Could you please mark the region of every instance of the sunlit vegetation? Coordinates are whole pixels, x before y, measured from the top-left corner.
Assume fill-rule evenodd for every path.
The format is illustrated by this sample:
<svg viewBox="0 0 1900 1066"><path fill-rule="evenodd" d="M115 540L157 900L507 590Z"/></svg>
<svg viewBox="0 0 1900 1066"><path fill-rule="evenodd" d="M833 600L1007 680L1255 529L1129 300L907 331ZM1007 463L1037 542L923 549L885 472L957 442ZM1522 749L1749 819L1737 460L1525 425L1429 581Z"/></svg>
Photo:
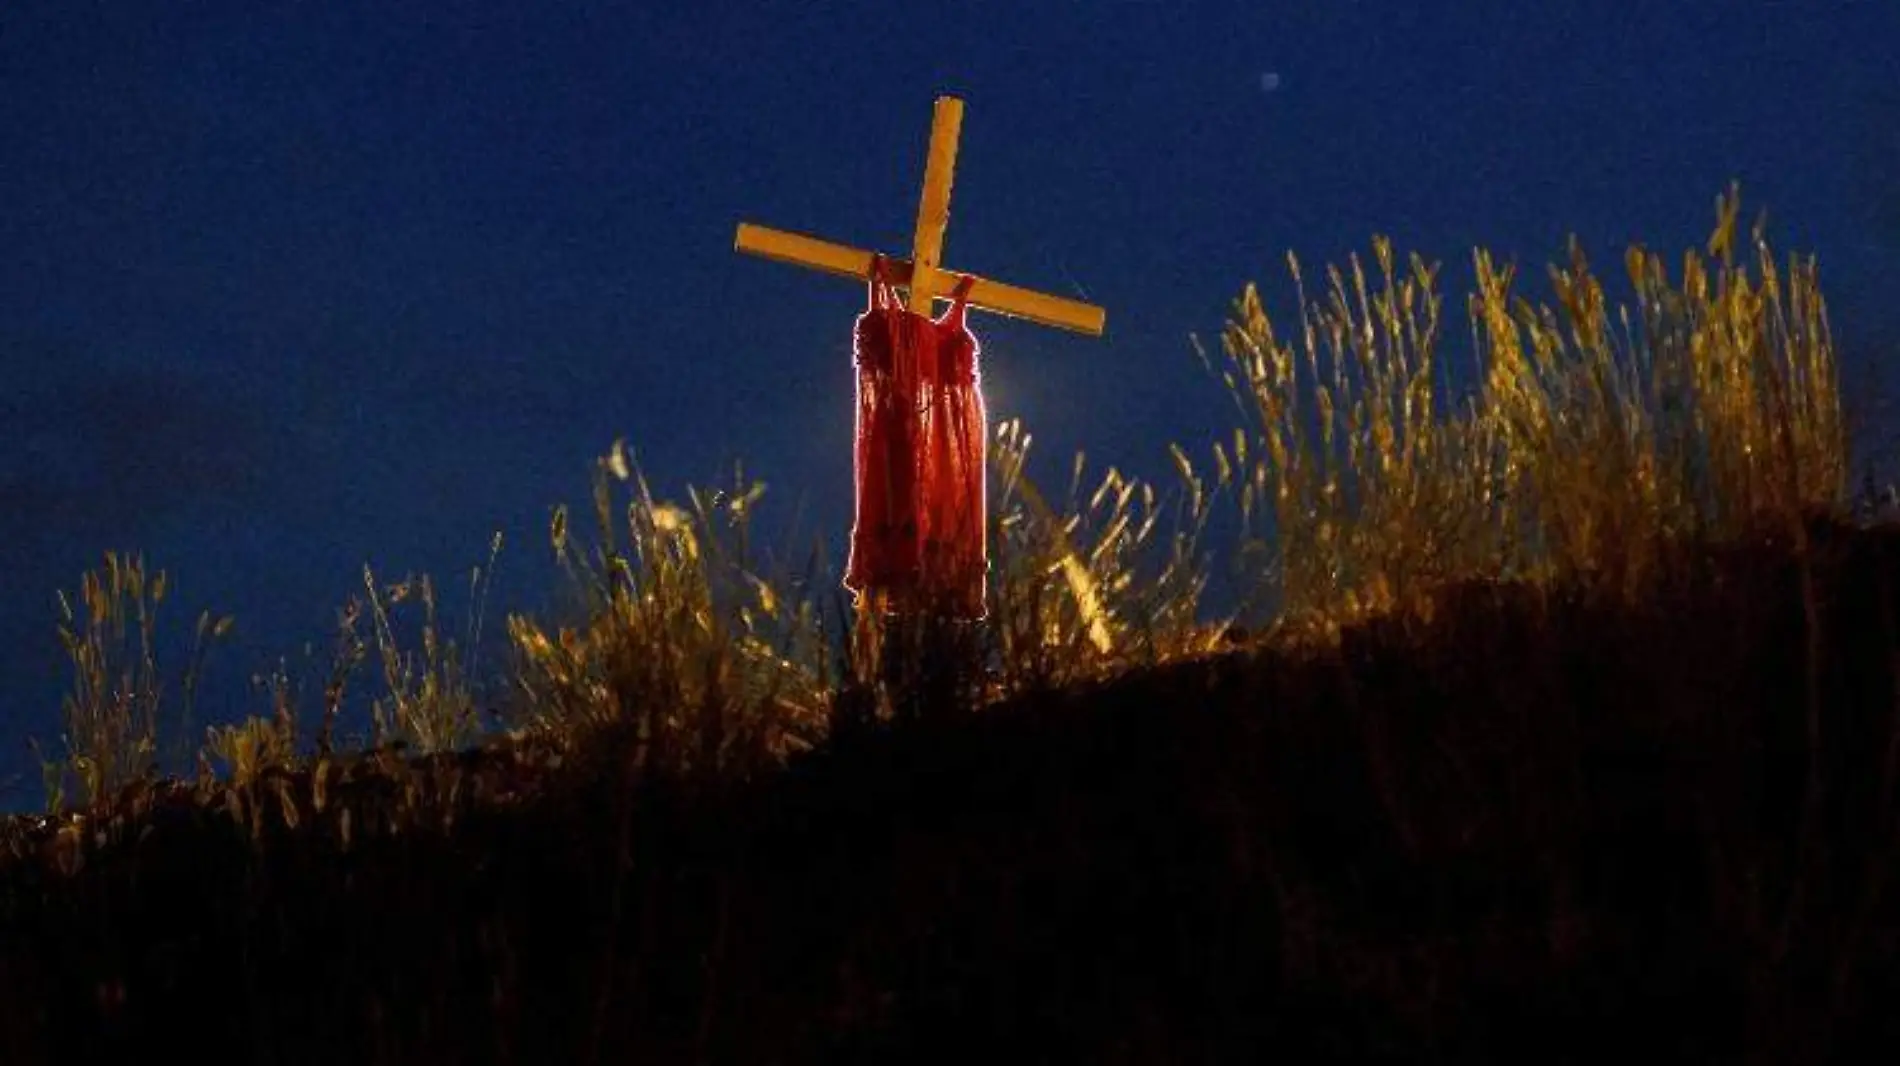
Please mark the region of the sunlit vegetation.
<svg viewBox="0 0 1900 1066"><path fill-rule="evenodd" d="M261 713L205 730L191 781L161 774L161 729L185 724L206 647L231 623L200 616L175 718L151 647L166 580L116 556L85 578L59 629L75 671L59 740L44 752L49 813L0 830L0 925L91 922L120 883L212 896L249 917L223 935L273 938L228 978L253 986L270 960L322 948L325 902L432 924L296 980L296 995L345 998L356 1036L329 1045L384 1062L427 1048L445 1062L640 1049L667 1058L822 1061L842 1047L914 1054L903 1039L982 1001L997 1019L1027 1020L957 979L1021 965L1040 977L984 978L1101 1023L1053 1041L1101 1057L1185 1059L1259 1038L1241 1002L1269 987L1301 1004L1299 1049L1459 1048L1508 1023L1532 1032L1563 1011L1623 1027L1657 1019L1604 1006L1645 968L1700 990L1691 1010L1826 1041L1863 1000L1900 983L1863 945L1900 934L1889 891L1900 759L1894 540L1852 515L1838 369L1814 260L1778 257L1732 193L1718 198L1712 238L1676 261L1633 247L1611 285L1575 246L1549 271L1547 303L1481 250L1462 317L1444 313L1437 265L1380 241L1315 284L1292 256L1290 316L1247 285L1206 364L1233 397L1238 423L1158 458L1159 480L1075 461L1065 493L1048 495L1027 476L1031 434L1018 422L993 430L990 619L981 627L904 624L849 610L817 556L793 567L753 545L756 480L659 500L621 442L596 463L588 520L557 510L548 537L568 581L559 608L505 618L509 660L480 671L486 566L470 575L465 631L451 638L429 577L385 585L370 571L343 609L315 707L283 667L260 679ZM1039 921L1089 966L1183 964L1150 922L1193 929L1210 968L1192 1008L1088 978L996 931ZM108 1021L139 997L176 996L125 943L93 937L84 976ZM273 1062L322 1029L298 1008L251 1002L244 1031ZM1020 894L1059 889L1123 928L1088 937ZM0 979L49 981L52 940L0 953ZM58 1039L52 1015L0 1011L25 1055ZM1514 982L1557 990L1543 1007L1484 1008ZM369 707L367 744L342 743L338 726L353 697ZM1650 959L1641 939L1667 927L1691 938ZM154 847L217 857L188 876ZM1149 885L1176 862L1203 887ZM472 1010L484 1029L443 1035Z"/></svg>
<svg viewBox="0 0 1900 1066"><path fill-rule="evenodd" d="M583 549L564 509L556 512L551 531L553 546L585 609L581 624L555 628L518 615L507 622L516 656L515 693L529 727L557 743L586 742L601 728L618 727L633 749L627 755L636 771L720 776L755 771L817 744L823 737L832 665L816 599L786 594L788 577L755 573L749 535L750 513L764 486L742 479L729 491L693 490L685 507L657 500L619 443L596 470L593 515L598 543ZM615 493L622 486L632 497L623 505Z"/></svg>
<svg viewBox="0 0 1900 1066"><path fill-rule="evenodd" d="M1265 526L1279 569L1263 572L1286 616L1330 622L1384 610L1450 580L1474 575L1537 582L1585 575L1597 586L1633 593L1645 588L1663 551L1686 538L1722 539L1839 508L1845 496L1846 454L1833 349L1813 259L1778 263L1758 226L1749 245L1738 250L1738 195L1721 199L1707 255L1685 253L1672 283L1665 258L1638 247L1624 257L1633 302L1613 306L1579 247L1549 273L1556 305L1533 304L1513 289L1515 271L1480 250L1474 257L1477 288L1467 303L1480 384L1462 398L1449 394L1439 351L1444 324L1434 282L1438 268L1414 256L1402 268L1388 242L1375 242L1372 276L1355 256L1349 270L1327 269L1324 297L1309 304L1298 260L1289 259L1302 310L1293 329L1276 329L1250 285L1224 334L1225 378L1249 422L1215 458L1250 530Z"/></svg>
<svg viewBox="0 0 1900 1066"><path fill-rule="evenodd" d="M77 597L78 605L61 593L58 635L72 671L71 686L60 707L62 732L59 743L51 752L40 750L48 807L57 812L71 804L83 808L96 806L127 785L148 775L159 759L160 719L168 704L166 680L161 676L155 637L158 613L170 589L166 571L150 572L142 558L108 553L102 568L84 574ZM200 614L180 684L180 720L189 722L197 683L210 642L225 634L233 620Z"/></svg>

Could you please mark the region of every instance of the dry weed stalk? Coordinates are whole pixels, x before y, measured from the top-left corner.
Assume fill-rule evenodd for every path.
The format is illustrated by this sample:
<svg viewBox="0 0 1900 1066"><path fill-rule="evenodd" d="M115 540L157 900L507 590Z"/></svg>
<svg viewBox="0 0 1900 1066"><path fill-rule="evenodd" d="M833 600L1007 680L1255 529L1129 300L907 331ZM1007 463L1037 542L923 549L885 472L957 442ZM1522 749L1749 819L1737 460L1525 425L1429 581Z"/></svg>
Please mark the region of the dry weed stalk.
<svg viewBox="0 0 1900 1066"><path fill-rule="evenodd" d="M1638 311L1610 310L1603 288L1573 241L1568 266L1550 268L1557 305L1535 305L1511 293L1515 271L1475 252L1476 287L1468 306L1479 373L1476 392L1454 405L1439 364L1440 321L1435 268L1414 256L1400 273L1388 241L1374 241L1374 282L1355 255L1347 272L1329 268L1324 300L1309 303L1298 261L1288 258L1301 303L1298 336L1282 338L1249 284L1223 334L1223 378L1251 425L1215 456L1224 478L1233 477L1246 537L1266 543L1279 568L1257 574L1274 586L1249 602L1274 601L1286 617L1332 623L1400 603L1449 577L1542 579L1589 574L1601 587L1633 593L1656 568L1663 545L1685 536L1732 537L1754 526L1839 507L1845 498L1846 449L1833 351L1814 260L1790 259L1784 274L1757 224L1752 272L1734 254L1739 193L1717 199L1717 224L1705 257L1686 253L1680 287L1670 286L1661 258L1636 247L1626 257Z"/></svg>
<svg viewBox="0 0 1900 1066"><path fill-rule="evenodd" d="M822 735L828 698L827 649L818 613L810 596L785 596L777 583L753 571L748 540L750 513L765 488L737 473L732 492L690 489L687 508L657 500L619 441L595 471L594 504L600 543L588 553L570 540L566 508L557 509L550 531L555 552L582 598L584 618L551 631L526 615L511 616L508 623L517 662L515 685L536 726L570 739L612 726L630 727L635 739L633 761L642 772L714 774L763 766L816 742ZM612 485L628 484L633 492L622 519L616 517Z"/></svg>
<svg viewBox="0 0 1900 1066"><path fill-rule="evenodd" d="M371 705L376 745L399 742L426 753L452 750L467 744L480 732L480 713L475 686L483 613L502 539L499 532L492 537L488 566L472 568L470 579L471 616L463 644L443 637L437 619L437 603L433 580L426 573L380 589L370 566L364 567L365 598L386 692ZM420 654L403 650L392 622L392 609L413 595L421 601Z"/></svg>
<svg viewBox="0 0 1900 1066"><path fill-rule="evenodd" d="M1075 455L1066 499L1059 513L1024 472L1032 437L1015 419L997 427L990 456L999 482L991 535L993 545L991 619L1002 690L1013 691L1064 684L1108 669L1150 663L1198 650L1207 644L1196 617L1208 580L1203 541L1215 498L1182 449L1171 448L1180 485L1171 501L1149 484L1111 467L1084 498L1085 454Z"/></svg>
<svg viewBox="0 0 1900 1066"><path fill-rule="evenodd" d="M157 614L170 589L165 571L149 572L142 557L106 553L104 567L83 573L77 609L63 591L58 594L60 640L72 667L72 689L61 700L63 754L40 757L49 810L62 811L70 798L86 809L155 771L159 759L165 690L156 650ZM229 615L215 620L208 610L199 616L182 680L181 726L190 719L199 679L211 641L224 637L233 623Z"/></svg>

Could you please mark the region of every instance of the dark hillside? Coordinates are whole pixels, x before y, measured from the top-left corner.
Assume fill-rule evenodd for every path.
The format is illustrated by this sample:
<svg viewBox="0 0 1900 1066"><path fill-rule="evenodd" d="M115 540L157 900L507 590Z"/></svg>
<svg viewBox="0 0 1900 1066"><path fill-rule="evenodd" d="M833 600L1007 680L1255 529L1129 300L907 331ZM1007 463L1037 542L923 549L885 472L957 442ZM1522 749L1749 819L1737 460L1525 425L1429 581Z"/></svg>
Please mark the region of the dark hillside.
<svg viewBox="0 0 1900 1066"><path fill-rule="evenodd" d="M1247 650L1014 701L963 717L842 736L784 769L733 784L625 783L626 738L603 732L578 761L523 742L405 764L385 755L229 786L138 786L80 832L25 818L7 827L0 885L0 1060L120 1062L182 1051L212 1062L898 1062L931 1061L1191 1062L1325 1059L1582 1062L1644 1052L1673 1061L1870 1061L1900 1054L1900 910L1887 884L1895 854L1897 536L1815 522L1806 553L1777 535L1721 552L1678 553L1637 607L1581 586L1456 585L1411 610L1349 627L1336 642L1277 636Z"/></svg>

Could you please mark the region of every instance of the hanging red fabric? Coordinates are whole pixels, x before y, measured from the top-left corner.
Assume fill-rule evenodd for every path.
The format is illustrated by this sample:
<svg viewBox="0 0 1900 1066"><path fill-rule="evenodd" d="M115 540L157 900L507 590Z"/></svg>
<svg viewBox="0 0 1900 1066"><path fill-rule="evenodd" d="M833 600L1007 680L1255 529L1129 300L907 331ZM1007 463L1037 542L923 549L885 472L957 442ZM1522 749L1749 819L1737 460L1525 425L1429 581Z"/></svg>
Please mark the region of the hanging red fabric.
<svg viewBox="0 0 1900 1066"><path fill-rule="evenodd" d="M854 336L857 377L856 438L854 443L855 519L844 585L861 597L881 592L894 611L923 611L972 620L984 617L987 568L985 474L986 416L980 388L979 347L966 322L970 278L963 278L952 294L952 306L940 320L907 311L886 279L884 260L873 257L867 310L857 319Z"/></svg>

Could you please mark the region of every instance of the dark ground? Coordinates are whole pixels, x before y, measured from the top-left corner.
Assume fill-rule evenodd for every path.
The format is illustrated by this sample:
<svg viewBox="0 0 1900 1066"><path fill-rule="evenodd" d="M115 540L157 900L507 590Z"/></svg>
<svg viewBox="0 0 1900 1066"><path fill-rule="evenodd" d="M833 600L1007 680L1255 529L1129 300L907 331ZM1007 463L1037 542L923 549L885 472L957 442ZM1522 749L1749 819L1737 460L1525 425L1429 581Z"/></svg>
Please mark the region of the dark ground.
<svg viewBox="0 0 1900 1066"><path fill-rule="evenodd" d="M560 766L527 746L423 763L333 769L320 812L307 774L284 781L299 827L285 828L283 799L261 788L261 838L181 785L128 797L118 821L93 823L105 842L68 846L28 819L0 833L0 1062L134 1061L179 1050L215 1062L970 1062L1489 1061L1594 1062L1641 1053L1666 1061L1848 1062L1900 1057L1900 909L1889 883L1896 853L1898 535L1816 524L1810 589L1785 543L1690 554L1636 608L1590 594L1468 584L1436 599L1430 620L1385 620L1350 629L1338 651L1254 650L1020 700L974 715L859 733L752 782L627 784L610 737Z"/></svg>

